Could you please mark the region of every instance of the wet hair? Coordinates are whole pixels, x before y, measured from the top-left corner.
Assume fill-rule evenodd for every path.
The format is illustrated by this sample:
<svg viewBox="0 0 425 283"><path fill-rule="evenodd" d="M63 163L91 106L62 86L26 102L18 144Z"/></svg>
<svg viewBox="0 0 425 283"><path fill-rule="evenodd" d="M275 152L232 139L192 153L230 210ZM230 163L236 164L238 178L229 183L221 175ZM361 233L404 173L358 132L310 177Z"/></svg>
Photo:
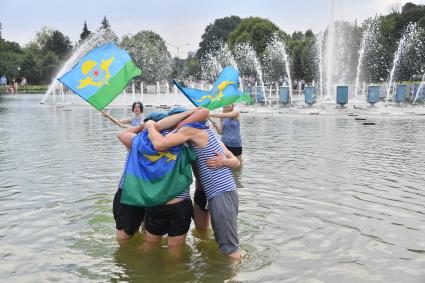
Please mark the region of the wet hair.
<svg viewBox="0 0 425 283"><path fill-rule="evenodd" d="M143 112L143 103L139 101L135 102L132 104L132 112L134 112L135 106L138 104L140 107L140 111Z"/></svg>

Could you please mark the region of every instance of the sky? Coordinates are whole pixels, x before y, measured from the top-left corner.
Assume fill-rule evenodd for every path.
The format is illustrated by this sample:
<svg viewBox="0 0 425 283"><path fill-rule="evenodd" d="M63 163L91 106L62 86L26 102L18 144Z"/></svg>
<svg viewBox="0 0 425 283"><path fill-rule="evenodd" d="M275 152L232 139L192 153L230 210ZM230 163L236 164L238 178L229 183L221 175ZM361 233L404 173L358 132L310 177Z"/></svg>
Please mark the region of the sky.
<svg viewBox="0 0 425 283"><path fill-rule="evenodd" d="M266 18L274 23L282 30L288 33L310 29L315 33L325 30L330 21L331 15L331 0L216 0L212 1L196 0L113 0L92 1L84 0L0 0L0 23L2 23L2 37L9 41L16 41L22 46L34 39L37 31L44 27L60 30L74 42L78 41L85 20L90 31L98 29L104 16L106 16L112 28L119 38L126 34L131 35L143 30L151 30L159 34L166 42L171 55L185 58L188 51L197 51L199 43L207 25L213 23L215 19L233 15L243 18L251 16ZM387 14L396 7L400 7L407 2L418 4L425 4L425 0L335 0L335 19L361 23L366 18L379 14Z"/></svg>

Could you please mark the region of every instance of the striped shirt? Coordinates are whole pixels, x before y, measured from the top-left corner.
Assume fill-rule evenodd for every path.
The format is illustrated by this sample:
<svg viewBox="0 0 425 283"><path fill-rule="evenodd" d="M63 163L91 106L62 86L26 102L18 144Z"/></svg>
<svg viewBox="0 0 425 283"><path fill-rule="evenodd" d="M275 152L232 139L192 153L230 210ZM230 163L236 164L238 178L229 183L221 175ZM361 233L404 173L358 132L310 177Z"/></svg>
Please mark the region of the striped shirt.
<svg viewBox="0 0 425 283"><path fill-rule="evenodd" d="M225 192L232 191L236 190L236 185L230 168L226 167L216 168L211 168L206 165L206 161L210 158L215 157L215 152L217 152L224 155L224 151L221 145L219 139L215 135L210 129L205 129L208 135L208 142L207 146L202 148L194 146L193 147L197 155L194 168L200 181L207 198L209 200Z"/></svg>
<svg viewBox="0 0 425 283"><path fill-rule="evenodd" d="M124 179L126 171L127 165L129 160L130 152L127 152L127 153L123 169L123 171L118 184L118 189L123 189L124 185Z"/></svg>

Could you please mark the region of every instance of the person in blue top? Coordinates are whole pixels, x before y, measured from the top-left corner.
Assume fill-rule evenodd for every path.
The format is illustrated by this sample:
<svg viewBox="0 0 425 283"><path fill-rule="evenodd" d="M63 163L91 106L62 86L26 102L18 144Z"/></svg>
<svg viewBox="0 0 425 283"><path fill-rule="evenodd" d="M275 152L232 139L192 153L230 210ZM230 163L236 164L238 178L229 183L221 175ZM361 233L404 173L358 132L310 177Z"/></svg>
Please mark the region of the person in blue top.
<svg viewBox="0 0 425 283"><path fill-rule="evenodd" d="M242 159L242 141L240 131L240 112L234 108L233 104L223 107L223 112L214 113L210 113L209 117L220 118L220 124L213 122L213 125L217 132L222 135L222 142L238 159L240 162Z"/></svg>
<svg viewBox="0 0 425 283"><path fill-rule="evenodd" d="M137 127L135 126L143 125L144 116L143 113L143 103L139 101L137 101L132 104L132 109L133 115L127 118L121 119L119 120L115 118L105 111L101 111L102 115L103 115L112 121L113 123L122 128Z"/></svg>

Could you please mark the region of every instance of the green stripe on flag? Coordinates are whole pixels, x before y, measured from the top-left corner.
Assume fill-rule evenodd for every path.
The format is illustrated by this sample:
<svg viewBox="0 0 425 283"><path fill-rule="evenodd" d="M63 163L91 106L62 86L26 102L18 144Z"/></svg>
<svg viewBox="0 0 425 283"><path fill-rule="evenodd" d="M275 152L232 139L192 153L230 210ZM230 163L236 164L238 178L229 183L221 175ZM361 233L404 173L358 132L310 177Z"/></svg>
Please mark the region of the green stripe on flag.
<svg viewBox="0 0 425 283"><path fill-rule="evenodd" d="M248 93L244 93L243 95L241 95L224 96L219 100L215 100L210 103L202 104L199 106L212 110L229 105L236 102L246 102L248 105L252 100Z"/></svg>
<svg viewBox="0 0 425 283"><path fill-rule="evenodd" d="M196 159L196 154L193 148L187 147L183 147L171 172L163 176L157 180L146 180L131 174L127 171L124 180L124 186L120 201L125 204L142 207L150 207L163 204L177 196L189 187L193 180L191 162Z"/></svg>
<svg viewBox="0 0 425 283"><path fill-rule="evenodd" d="M122 193L121 202L130 205L144 207L150 207L165 203L174 198L187 189L192 182L192 170L188 167L187 175L177 171L173 171L168 175L161 179L155 182L143 180L129 174L126 175L124 184L124 188ZM128 188L139 188L138 190Z"/></svg>
<svg viewBox="0 0 425 283"><path fill-rule="evenodd" d="M141 75L141 70L130 60L124 65L118 73L109 80L107 85L102 86L97 92L90 97L87 101L97 109L101 110L105 107L124 90L130 80L135 77Z"/></svg>

